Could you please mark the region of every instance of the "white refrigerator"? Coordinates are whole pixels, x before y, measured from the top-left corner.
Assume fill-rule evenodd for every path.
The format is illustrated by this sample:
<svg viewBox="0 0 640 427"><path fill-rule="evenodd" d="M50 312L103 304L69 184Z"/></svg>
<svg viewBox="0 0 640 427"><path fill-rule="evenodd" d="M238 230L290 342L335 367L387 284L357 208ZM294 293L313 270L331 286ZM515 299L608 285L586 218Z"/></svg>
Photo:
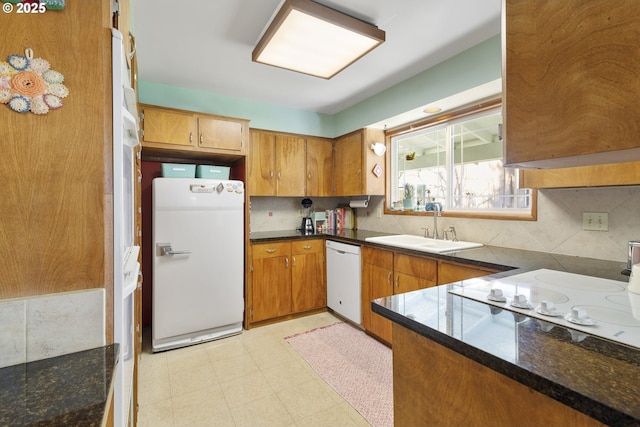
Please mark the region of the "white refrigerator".
<svg viewBox="0 0 640 427"><path fill-rule="evenodd" d="M244 307L244 186L241 181L188 178L155 178L152 184L153 214L152 328L152 348L154 352L167 350L234 335L241 333Z"/></svg>

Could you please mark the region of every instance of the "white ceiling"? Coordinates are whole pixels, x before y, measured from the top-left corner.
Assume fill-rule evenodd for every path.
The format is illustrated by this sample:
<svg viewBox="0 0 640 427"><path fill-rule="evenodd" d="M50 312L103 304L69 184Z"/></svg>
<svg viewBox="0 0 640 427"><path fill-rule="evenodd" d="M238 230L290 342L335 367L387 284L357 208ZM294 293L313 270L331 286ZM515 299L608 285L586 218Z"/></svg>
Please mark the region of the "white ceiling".
<svg viewBox="0 0 640 427"><path fill-rule="evenodd" d="M318 0L318 2L373 24L386 32L385 43L331 79L325 80L252 62L251 53L262 33L281 4L283 0L131 0L138 66L138 79L158 83L333 115L412 76L500 33L500 0Z"/></svg>

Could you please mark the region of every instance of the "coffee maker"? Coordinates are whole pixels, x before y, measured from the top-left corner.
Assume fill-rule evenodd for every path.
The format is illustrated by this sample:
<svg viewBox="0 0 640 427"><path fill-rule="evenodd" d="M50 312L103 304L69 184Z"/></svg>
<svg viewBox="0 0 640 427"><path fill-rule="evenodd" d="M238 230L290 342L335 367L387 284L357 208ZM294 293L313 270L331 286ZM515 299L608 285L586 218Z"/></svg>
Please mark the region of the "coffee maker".
<svg viewBox="0 0 640 427"><path fill-rule="evenodd" d="M310 234L314 234L314 227L312 219L309 212L309 208L312 206L312 199L306 198L301 201L302 206L305 210L305 215L302 219L301 228L301 233L306 235Z"/></svg>

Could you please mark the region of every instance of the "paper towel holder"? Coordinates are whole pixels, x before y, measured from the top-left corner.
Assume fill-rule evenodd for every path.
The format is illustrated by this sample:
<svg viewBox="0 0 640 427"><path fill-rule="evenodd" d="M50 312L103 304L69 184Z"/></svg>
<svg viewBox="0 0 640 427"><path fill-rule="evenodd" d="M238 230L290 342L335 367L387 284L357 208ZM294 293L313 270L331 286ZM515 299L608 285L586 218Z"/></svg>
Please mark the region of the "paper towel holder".
<svg viewBox="0 0 640 427"><path fill-rule="evenodd" d="M386 150L386 145L383 145L385 144L378 142L374 142L370 147L375 154L379 156L383 156L385 154Z"/></svg>
<svg viewBox="0 0 640 427"><path fill-rule="evenodd" d="M349 201L349 207L354 208L368 208L369 203L370 199L370 196L367 196L367 198L363 200L364 199L354 199Z"/></svg>

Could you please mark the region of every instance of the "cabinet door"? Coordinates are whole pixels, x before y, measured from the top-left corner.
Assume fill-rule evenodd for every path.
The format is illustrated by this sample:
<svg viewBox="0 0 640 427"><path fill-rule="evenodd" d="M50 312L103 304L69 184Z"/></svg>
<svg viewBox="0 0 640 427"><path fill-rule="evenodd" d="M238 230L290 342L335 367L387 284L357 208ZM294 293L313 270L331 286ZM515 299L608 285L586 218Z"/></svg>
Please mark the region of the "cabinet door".
<svg viewBox="0 0 640 427"><path fill-rule="evenodd" d="M363 264L362 277L362 325L368 331L386 342L391 343L391 321L371 311L371 300L378 298L393 296L393 252L364 246L362 249L362 260Z"/></svg>
<svg viewBox="0 0 640 427"><path fill-rule="evenodd" d="M334 177L335 181L334 196L351 196L363 194L362 181L362 151L363 147L362 138L362 132L360 131L338 138L335 144L335 164Z"/></svg>
<svg viewBox="0 0 640 427"><path fill-rule="evenodd" d="M366 310L363 310L363 316L367 312L368 320L368 326L364 326L368 331L390 344L392 340L391 334L392 322L389 320L371 311L371 300L384 297L390 297L393 293L393 287L392 278L393 272L389 269L370 264L365 265L365 272L364 276L368 283L369 292L369 296L365 302Z"/></svg>
<svg viewBox="0 0 640 427"><path fill-rule="evenodd" d="M200 148L209 148L240 153L244 152L244 130L243 122L238 120L208 117L198 117L199 145Z"/></svg>
<svg viewBox="0 0 640 427"><path fill-rule="evenodd" d="M640 19L640 4L637 0L599 1L584 2L577 0L506 0L503 9L505 25L503 51L505 165L536 167L564 167L640 160L640 152L637 141L640 125L633 118L639 115L640 87L637 83L640 66L637 44L638 23Z"/></svg>
<svg viewBox="0 0 640 427"><path fill-rule="evenodd" d="M296 313L326 306L326 293L325 268L323 245L323 240L292 242L292 268L291 272L292 302L292 311Z"/></svg>
<svg viewBox="0 0 640 427"><path fill-rule="evenodd" d="M248 181L247 190L249 195L262 196L276 196L275 175L275 135L270 133L250 130L250 148L248 154Z"/></svg>
<svg viewBox="0 0 640 427"><path fill-rule="evenodd" d="M311 196L326 197L332 195L333 147L333 142L327 139L313 138L307 138L306 143L306 195Z"/></svg>
<svg viewBox="0 0 640 427"><path fill-rule="evenodd" d="M290 270L289 266L290 262L289 255L277 257L254 259L253 264L252 310L252 321L258 321L291 314L291 293Z"/></svg>
<svg viewBox="0 0 640 427"><path fill-rule="evenodd" d="M395 272L394 285L394 294L399 294L413 291L429 287L437 285L435 282L427 280L421 277L409 275L405 273L401 273Z"/></svg>
<svg viewBox="0 0 640 427"><path fill-rule="evenodd" d="M143 110L143 118L142 122L143 132L143 143L155 143L176 145L189 147L190 146L195 147L196 131L196 120L193 114L168 110L158 109L145 107Z"/></svg>
<svg viewBox="0 0 640 427"><path fill-rule="evenodd" d="M304 196L306 187L305 156L305 139L292 136L276 135L276 189L277 196Z"/></svg>

